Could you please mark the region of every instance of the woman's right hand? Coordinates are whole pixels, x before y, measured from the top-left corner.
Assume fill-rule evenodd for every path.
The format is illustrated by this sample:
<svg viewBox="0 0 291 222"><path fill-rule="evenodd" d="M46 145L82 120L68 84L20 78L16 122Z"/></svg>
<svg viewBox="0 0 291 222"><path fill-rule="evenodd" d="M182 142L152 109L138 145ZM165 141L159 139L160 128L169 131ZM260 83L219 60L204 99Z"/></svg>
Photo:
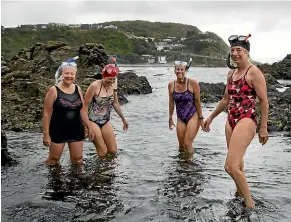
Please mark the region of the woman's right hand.
<svg viewBox="0 0 291 222"><path fill-rule="evenodd" d="M94 139L94 137L95 135L91 125L87 128L88 130L88 136L91 141L95 140Z"/></svg>
<svg viewBox="0 0 291 222"><path fill-rule="evenodd" d="M51 139L49 134L44 134L43 137L43 142L44 146L45 146L49 147L51 143Z"/></svg>
<svg viewBox="0 0 291 222"><path fill-rule="evenodd" d="M176 126L175 125L172 118L170 118L169 121L169 129L172 130L174 130L172 129Z"/></svg>
<svg viewBox="0 0 291 222"><path fill-rule="evenodd" d="M208 132L210 131L210 125L212 121L212 119L213 118L209 117L203 122L203 131Z"/></svg>

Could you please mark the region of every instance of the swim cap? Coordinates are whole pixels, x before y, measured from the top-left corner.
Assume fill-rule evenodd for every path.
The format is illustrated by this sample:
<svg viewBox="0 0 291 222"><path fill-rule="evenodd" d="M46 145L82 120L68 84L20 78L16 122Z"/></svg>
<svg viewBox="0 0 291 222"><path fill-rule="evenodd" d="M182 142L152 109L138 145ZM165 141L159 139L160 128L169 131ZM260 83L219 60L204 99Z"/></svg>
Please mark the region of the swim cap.
<svg viewBox="0 0 291 222"><path fill-rule="evenodd" d="M250 33L249 35L245 36L243 36L233 35L228 38L229 44L230 42L230 47L239 46L245 49L249 52L250 50L250 42L248 40L249 37L251 37Z"/></svg>
<svg viewBox="0 0 291 222"><path fill-rule="evenodd" d="M62 72L63 68L68 67L75 67L77 70L77 65L75 61L79 58L77 55L76 57L69 59L61 64L55 73L55 83L57 84L60 80L60 76Z"/></svg>
<svg viewBox="0 0 291 222"><path fill-rule="evenodd" d="M102 74L103 77L116 77L119 73L119 68L116 66L112 64L110 64L106 65L103 69Z"/></svg>

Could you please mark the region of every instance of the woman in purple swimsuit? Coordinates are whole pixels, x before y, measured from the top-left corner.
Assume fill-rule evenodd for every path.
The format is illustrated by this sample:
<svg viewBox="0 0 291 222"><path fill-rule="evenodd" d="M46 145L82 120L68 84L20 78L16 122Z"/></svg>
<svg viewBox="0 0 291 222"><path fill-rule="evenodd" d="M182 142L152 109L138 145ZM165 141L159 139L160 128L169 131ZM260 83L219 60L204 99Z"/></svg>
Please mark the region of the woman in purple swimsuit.
<svg viewBox="0 0 291 222"><path fill-rule="evenodd" d="M194 148L191 146L198 132L199 126L203 126L203 118L201 105L200 98L200 89L199 85L196 80L185 77L187 62L176 61L174 65L175 66L174 70L176 75L176 81L172 81L168 84L169 102L169 128L172 130L175 125L172 118L174 109L174 104L176 104L177 122L177 137L179 142L179 146L180 150L185 151L191 154L194 154Z"/></svg>

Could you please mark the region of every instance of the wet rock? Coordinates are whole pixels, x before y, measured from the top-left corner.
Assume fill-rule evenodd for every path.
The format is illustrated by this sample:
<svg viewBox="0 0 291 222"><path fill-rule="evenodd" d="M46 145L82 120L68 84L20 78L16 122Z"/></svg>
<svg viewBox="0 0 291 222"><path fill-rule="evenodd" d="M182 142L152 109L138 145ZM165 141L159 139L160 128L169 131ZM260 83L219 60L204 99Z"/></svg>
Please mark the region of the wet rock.
<svg viewBox="0 0 291 222"><path fill-rule="evenodd" d="M272 97L269 97L269 108L270 106L269 113L269 121L268 125L270 131L291 131L291 114L290 116L291 110L291 88L288 88L287 90L282 93L277 93L277 95L273 95Z"/></svg>
<svg viewBox="0 0 291 222"><path fill-rule="evenodd" d="M40 130L44 98L48 90L54 83L54 75L61 62L78 55L79 59L77 60L78 70L76 82L82 89L85 94L90 83L96 80L98 74L104 65L108 63L108 57L104 48L101 44L87 43L80 46L73 47L61 42L55 42L51 41L46 44L38 43L31 47L22 49L19 53L10 60L6 62L9 69L5 74L1 76L2 94L2 109L1 116L6 119L5 129L20 131L26 129L36 129ZM146 78L137 76L134 72L126 75L120 74L118 81L118 96L120 104L124 104L128 102L125 95L138 94L145 94L153 92Z"/></svg>

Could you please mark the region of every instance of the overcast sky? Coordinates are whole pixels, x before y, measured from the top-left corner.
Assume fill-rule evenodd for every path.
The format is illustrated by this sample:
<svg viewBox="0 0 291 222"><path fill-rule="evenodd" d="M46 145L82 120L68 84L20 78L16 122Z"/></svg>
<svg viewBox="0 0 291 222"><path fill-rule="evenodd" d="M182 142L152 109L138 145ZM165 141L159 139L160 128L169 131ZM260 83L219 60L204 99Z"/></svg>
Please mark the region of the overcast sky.
<svg viewBox="0 0 291 222"><path fill-rule="evenodd" d="M151 21L174 22L188 24L196 26L201 30L215 32L227 42L228 35L239 34L245 35L251 32L252 36L250 39L251 47L251 57L258 61L271 63L282 59L289 53L291 53L291 1L274 2L268 1L251 1L247 2L229 1L220 2L216 1L157 1L66 1L59 2L54 1L5 1L1 0L1 24L7 27L15 26L23 24L33 24L54 22L63 23L96 23L108 21L125 20L146 20Z"/></svg>

